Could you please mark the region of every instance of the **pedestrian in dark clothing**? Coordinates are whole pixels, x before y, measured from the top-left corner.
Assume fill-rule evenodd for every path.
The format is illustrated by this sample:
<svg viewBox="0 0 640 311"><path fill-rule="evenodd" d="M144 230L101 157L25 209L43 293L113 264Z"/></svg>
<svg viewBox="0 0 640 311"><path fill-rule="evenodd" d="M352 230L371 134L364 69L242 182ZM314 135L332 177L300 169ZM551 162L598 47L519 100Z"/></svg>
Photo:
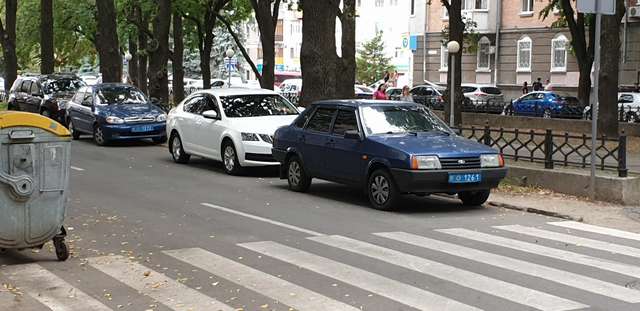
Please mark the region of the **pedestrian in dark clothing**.
<svg viewBox="0 0 640 311"><path fill-rule="evenodd" d="M522 90L522 94L527 94L529 93L529 89L527 81L526 80L523 84Z"/></svg>
<svg viewBox="0 0 640 311"><path fill-rule="evenodd" d="M388 71L386 71L383 79L385 83L385 84L389 81L390 77L390 72Z"/></svg>
<svg viewBox="0 0 640 311"><path fill-rule="evenodd" d="M544 87L541 81L541 79L542 78L538 77L536 82L533 83L533 91L543 91L544 89Z"/></svg>

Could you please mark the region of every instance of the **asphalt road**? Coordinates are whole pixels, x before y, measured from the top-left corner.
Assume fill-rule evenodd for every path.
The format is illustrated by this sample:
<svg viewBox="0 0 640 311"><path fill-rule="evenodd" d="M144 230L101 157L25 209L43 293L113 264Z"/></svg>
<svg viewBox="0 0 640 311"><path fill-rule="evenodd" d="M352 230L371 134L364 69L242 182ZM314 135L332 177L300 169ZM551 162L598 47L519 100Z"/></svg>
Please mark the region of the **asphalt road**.
<svg viewBox="0 0 640 311"><path fill-rule="evenodd" d="M291 193L274 169L256 169L241 177L226 176L218 162L194 158L187 166L173 163L166 147L143 143L98 148L88 140L72 142L71 194L66 218L73 255L66 263L57 262L49 244L42 251L6 251L0 255L0 310L424 310L640 310L640 238L638 234L602 229L540 216L491 208L463 208L455 199L407 197L395 213L372 210L362 192L327 182L314 181L309 194Z"/></svg>

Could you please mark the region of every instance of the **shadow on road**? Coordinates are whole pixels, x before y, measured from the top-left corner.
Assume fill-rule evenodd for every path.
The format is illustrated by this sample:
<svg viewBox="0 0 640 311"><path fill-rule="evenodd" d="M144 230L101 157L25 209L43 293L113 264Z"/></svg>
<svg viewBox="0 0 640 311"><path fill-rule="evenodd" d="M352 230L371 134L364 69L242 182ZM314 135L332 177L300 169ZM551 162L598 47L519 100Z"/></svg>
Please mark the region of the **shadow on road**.
<svg viewBox="0 0 640 311"><path fill-rule="evenodd" d="M228 176L225 172L223 166L222 162L198 157L191 157L190 162L185 165L192 167L205 170L211 172L222 174ZM245 168L243 173L237 177L269 177L278 178L279 175L278 170L278 166L270 166L266 167L251 167ZM174 163L169 154L166 160Z"/></svg>
<svg viewBox="0 0 640 311"><path fill-rule="evenodd" d="M118 148L139 147L158 147L167 148L165 144L161 144L155 143L150 139L141 139L143 140L119 141L112 141L107 144L102 148ZM77 142L80 142L88 144L95 144L91 136L82 135L78 140L74 140ZM96 145L96 148L101 147Z"/></svg>

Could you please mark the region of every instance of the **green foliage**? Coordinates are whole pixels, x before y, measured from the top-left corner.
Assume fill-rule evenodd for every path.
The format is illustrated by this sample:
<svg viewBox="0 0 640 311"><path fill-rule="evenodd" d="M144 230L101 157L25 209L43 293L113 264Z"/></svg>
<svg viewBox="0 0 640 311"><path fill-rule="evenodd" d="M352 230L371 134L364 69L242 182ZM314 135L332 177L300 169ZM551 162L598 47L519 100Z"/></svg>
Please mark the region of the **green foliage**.
<svg viewBox="0 0 640 311"><path fill-rule="evenodd" d="M478 42L482 35L476 31L477 27L477 23L473 19L469 19L462 15L462 20L465 26L464 28L462 50L466 53L476 53L478 46ZM449 41L449 26L448 24L443 27L441 34L442 38L441 42L444 47Z"/></svg>
<svg viewBox="0 0 640 311"><path fill-rule="evenodd" d="M373 39L364 43L361 49L358 50L358 55L356 61L356 66L357 70L356 75L357 79L360 83L369 84L373 83L383 78L384 75L387 70L392 70L393 67L390 63L390 58L385 56L384 49L384 42L382 36L382 32L378 32Z"/></svg>

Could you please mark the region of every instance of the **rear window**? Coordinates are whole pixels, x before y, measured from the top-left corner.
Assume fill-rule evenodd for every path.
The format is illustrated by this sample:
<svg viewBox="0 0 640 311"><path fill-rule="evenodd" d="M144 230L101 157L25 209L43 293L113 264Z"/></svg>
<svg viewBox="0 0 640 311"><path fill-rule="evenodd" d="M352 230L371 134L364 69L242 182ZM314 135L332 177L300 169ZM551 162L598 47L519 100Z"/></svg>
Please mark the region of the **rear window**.
<svg viewBox="0 0 640 311"><path fill-rule="evenodd" d="M462 88L462 92L464 93L468 93L475 92L477 88L468 86L463 86Z"/></svg>
<svg viewBox="0 0 640 311"><path fill-rule="evenodd" d="M482 86L481 91L485 93L494 95L498 95L502 94L500 90L501 89L499 89L495 87L483 87Z"/></svg>

